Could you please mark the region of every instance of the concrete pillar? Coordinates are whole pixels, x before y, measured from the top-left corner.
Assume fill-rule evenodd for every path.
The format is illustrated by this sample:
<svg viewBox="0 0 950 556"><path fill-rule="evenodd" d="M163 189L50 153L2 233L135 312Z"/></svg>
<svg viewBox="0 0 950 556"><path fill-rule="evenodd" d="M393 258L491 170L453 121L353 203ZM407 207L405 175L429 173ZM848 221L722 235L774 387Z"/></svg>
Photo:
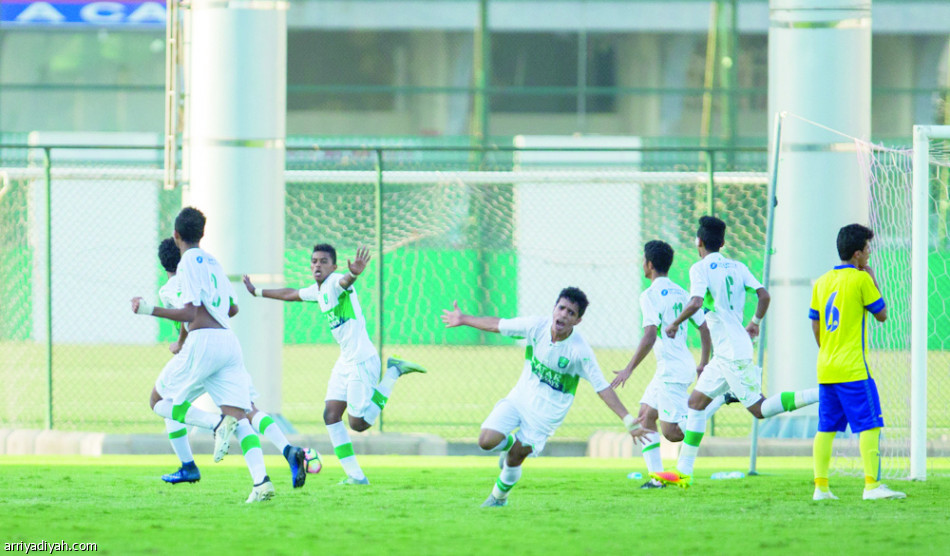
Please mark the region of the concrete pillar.
<svg viewBox="0 0 950 556"><path fill-rule="evenodd" d="M813 280L838 263L835 239L840 226L855 222L868 223L867 197L851 140L790 117L783 123L782 150L779 167L771 284L772 304L768 315L767 394L815 387L817 345L807 318ZM870 138L871 74L871 0L771 0L769 42L769 114L787 111L858 138ZM795 413L766 421L761 431L764 435L809 436L817 427L817 407L813 406Z"/></svg>
<svg viewBox="0 0 950 556"><path fill-rule="evenodd" d="M659 87L662 83L662 55L660 47L660 36L651 34L626 35L617 39L618 65L617 81L619 87ZM624 94L617 101L617 117L622 119L622 131L639 136L654 136L659 134L661 121L661 95Z"/></svg>
<svg viewBox="0 0 950 556"><path fill-rule="evenodd" d="M410 34L410 72L411 84L417 86L445 86L450 84L449 69L449 42L444 31L415 31ZM448 124L449 94L415 94L410 97L410 108L413 134L431 135L443 134Z"/></svg>
<svg viewBox="0 0 950 556"><path fill-rule="evenodd" d="M258 287L276 287L282 282L284 251L284 227L285 185L283 180L286 125L286 11L289 5L286 1L260 0L253 2L224 3L213 0L193 0L190 17L190 61L187 80L186 181L183 203L202 209L208 219L202 246L220 260L235 287L240 313L231 323L242 345L245 363L260 396L256 402L261 409L278 415L281 410L281 354L283 339L283 303L250 298L239 278L245 273L253 276Z"/></svg>
<svg viewBox="0 0 950 556"><path fill-rule="evenodd" d="M908 62L917 58L918 52L914 36L883 35L873 39L872 58L874 62L873 79L873 86L887 88L912 88L916 86L915 78L916 64ZM872 114L874 114L874 128L878 136L907 136L915 123L931 123L914 121L914 96L906 93L901 95L885 94L876 95L872 101Z"/></svg>

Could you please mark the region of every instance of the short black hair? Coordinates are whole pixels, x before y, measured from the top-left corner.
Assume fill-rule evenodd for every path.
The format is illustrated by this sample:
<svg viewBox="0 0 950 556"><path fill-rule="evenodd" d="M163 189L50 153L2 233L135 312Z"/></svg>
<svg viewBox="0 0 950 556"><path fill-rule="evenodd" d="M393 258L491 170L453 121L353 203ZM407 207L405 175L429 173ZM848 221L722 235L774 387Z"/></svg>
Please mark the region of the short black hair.
<svg viewBox="0 0 950 556"><path fill-rule="evenodd" d="M332 260L332 264L336 265L337 261L337 252L333 246L325 243L321 243L315 245L312 250L312 253L317 252L324 252L330 254Z"/></svg>
<svg viewBox="0 0 950 556"><path fill-rule="evenodd" d="M561 290L558 297L558 302L562 299L566 299L578 305L578 316L579 318L583 316L589 304L588 298L583 291L576 287L568 287Z"/></svg>
<svg viewBox="0 0 950 556"><path fill-rule="evenodd" d="M203 237L206 219L201 211L193 207L184 207L175 219L174 229L185 243L198 243Z"/></svg>
<svg viewBox="0 0 950 556"><path fill-rule="evenodd" d="M158 257L163 268L168 272L176 272L181 256L180 251L173 238L166 238L160 243L158 251Z"/></svg>
<svg viewBox="0 0 950 556"><path fill-rule="evenodd" d="M667 243L660 240L651 240L644 245L644 255L646 260L650 262L657 271L661 273L667 273L672 264L674 256L674 249Z"/></svg>
<svg viewBox="0 0 950 556"><path fill-rule="evenodd" d="M725 222L720 219L713 216L704 216L699 219L699 227L697 232L697 236L703 243L707 251L712 252L718 252L724 243L724 239L726 227Z"/></svg>
<svg viewBox="0 0 950 556"><path fill-rule="evenodd" d="M837 238L837 248L840 260L845 261L849 260L853 257L855 252L863 250L867 244L874 236L874 232L869 228L860 224L855 223L842 227L839 231Z"/></svg>

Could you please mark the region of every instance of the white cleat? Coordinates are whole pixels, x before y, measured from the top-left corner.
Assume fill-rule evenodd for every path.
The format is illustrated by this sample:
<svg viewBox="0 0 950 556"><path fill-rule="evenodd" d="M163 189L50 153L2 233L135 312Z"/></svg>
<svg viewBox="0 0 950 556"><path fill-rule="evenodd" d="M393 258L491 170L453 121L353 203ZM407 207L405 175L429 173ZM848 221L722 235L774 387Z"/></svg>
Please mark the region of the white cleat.
<svg viewBox="0 0 950 556"><path fill-rule="evenodd" d="M822 491L816 487L813 496L813 501L830 500L839 500L839 498L833 494L830 490L826 491Z"/></svg>
<svg viewBox="0 0 950 556"><path fill-rule="evenodd" d="M902 492L894 491L889 488L884 484L880 484L878 487L868 490L864 490L863 495L864 500L895 499L902 499L906 498L906 494Z"/></svg>
<svg viewBox="0 0 950 556"><path fill-rule="evenodd" d="M503 499L498 499L493 495L489 495L485 502L480 507L502 507L507 506L507 498Z"/></svg>
<svg viewBox="0 0 950 556"><path fill-rule="evenodd" d="M265 480L259 485L254 486L246 502L247 503L252 503L266 501L272 499L275 494L275 489L271 481L265 478Z"/></svg>
<svg viewBox="0 0 950 556"><path fill-rule="evenodd" d="M231 416L223 416L222 420L214 430L214 454L213 459L215 463L220 462L228 454L229 448L230 438L234 432L237 426L237 420Z"/></svg>

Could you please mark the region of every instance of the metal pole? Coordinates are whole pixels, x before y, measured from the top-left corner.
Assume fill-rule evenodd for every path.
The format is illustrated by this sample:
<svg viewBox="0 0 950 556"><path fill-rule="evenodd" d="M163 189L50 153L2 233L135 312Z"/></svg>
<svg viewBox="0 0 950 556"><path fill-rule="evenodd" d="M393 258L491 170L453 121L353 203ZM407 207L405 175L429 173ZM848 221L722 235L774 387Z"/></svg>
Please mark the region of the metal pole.
<svg viewBox="0 0 950 556"><path fill-rule="evenodd" d="M784 114L776 113L774 120L773 143L773 149L768 187L767 202L767 223L762 283L767 289L770 281L771 262L774 228L774 213L777 202L776 198L777 176L781 143L781 128ZM756 475L759 419L753 419L751 435L749 475ZM764 364L766 322L763 322L760 328L759 341L757 356L757 364L761 370Z"/></svg>
<svg viewBox="0 0 950 556"><path fill-rule="evenodd" d="M910 438L910 478L916 480L926 480L927 351L928 321L927 307L928 303L928 269L927 256L929 244L929 197L929 126L914 126L913 132L912 187L911 320L911 415Z"/></svg>
<svg viewBox="0 0 950 556"><path fill-rule="evenodd" d="M586 97L587 73L588 43L588 37L586 28L581 28L578 34L577 78L576 79L578 89L576 101L577 113L577 131L582 133L586 132L586 107L587 101Z"/></svg>
<svg viewBox="0 0 950 556"><path fill-rule="evenodd" d="M708 179L706 194L707 214L711 216L715 216L714 199L715 175L715 159L716 151L707 149L705 151L707 159Z"/></svg>
<svg viewBox="0 0 950 556"><path fill-rule="evenodd" d="M52 305L52 278L51 265L52 261L51 220L51 152L50 147L44 147L45 201L46 233L46 269L47 325L47 388L48 402L46 424L46 429L52 429L54 424L53 417L53 331L52 320L53 316Z"/></svg>
<svg viewBox="0 0 950 556"><path fill-rule="evenodd" d="M383 348L384 302L383 298L384 290L384 258L383 223L383 177L384 165L382 149L375 148L377 176L374 195L375 203L376 237L378 262L376 266L377 272L377 323L376 341L380 361L383 362ZM383 412L380 412L378 430L383 433L384 427L384 421Z"/></svg>

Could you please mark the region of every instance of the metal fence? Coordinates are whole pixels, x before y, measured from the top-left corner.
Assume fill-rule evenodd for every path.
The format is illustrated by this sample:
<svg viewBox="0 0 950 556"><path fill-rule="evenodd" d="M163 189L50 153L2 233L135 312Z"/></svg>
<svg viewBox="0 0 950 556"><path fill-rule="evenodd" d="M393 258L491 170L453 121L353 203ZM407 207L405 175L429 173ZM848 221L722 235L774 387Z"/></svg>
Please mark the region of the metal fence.
<svg viewBox="0 0 950 556"><path fill-rule="evenodd" d="M513 340L472 330L444 329L439 317L456 299L465 312L506 317L549 314L560 289L571 284L586 291L592 303L578 330L589 340L608 379L630 359L640 335L639 293L647 284L642 275L642 244L657 237L677 249L671 279L686 285L689 266L698 258L693 242L698 216L714 213L729 223L726 251L761 273L766 225L765 149L619 148L586 149L340 146L329 148L287 147L284 281L289 288L310 286L309 257L313 244L327 242L337 246L341 270L358 245L369 245L376 256L356 284L371 335L385 357L394 353L425 365L430 373L401 380L383 414L382 429L399 432L430 432L450 438L472 438L493 406L518 381L524 350ZM146 402L156 375L170 356L166 346L175 336L170 324L132 315L127 301L137 294L153 298L166 277L156 258L158 241L171 235L173 218L181 206L181 191L162 188L162 150L146 148L0 146L0 376L4 383L0 426L117 432L153 432L160 425ZM284 305L283 416L301 432L322 432L322 405L330 370L339 352L314 305ZM558 438L585 438L598 428L617 428L616 419L589 387L582 386ZM741 408L726 407L717 415L713 434L739 435L747 433L750 419ZM650 356L619 394L626 405L634 409L655 368ZM242 303L276 302L245 298Z"/></svg>

